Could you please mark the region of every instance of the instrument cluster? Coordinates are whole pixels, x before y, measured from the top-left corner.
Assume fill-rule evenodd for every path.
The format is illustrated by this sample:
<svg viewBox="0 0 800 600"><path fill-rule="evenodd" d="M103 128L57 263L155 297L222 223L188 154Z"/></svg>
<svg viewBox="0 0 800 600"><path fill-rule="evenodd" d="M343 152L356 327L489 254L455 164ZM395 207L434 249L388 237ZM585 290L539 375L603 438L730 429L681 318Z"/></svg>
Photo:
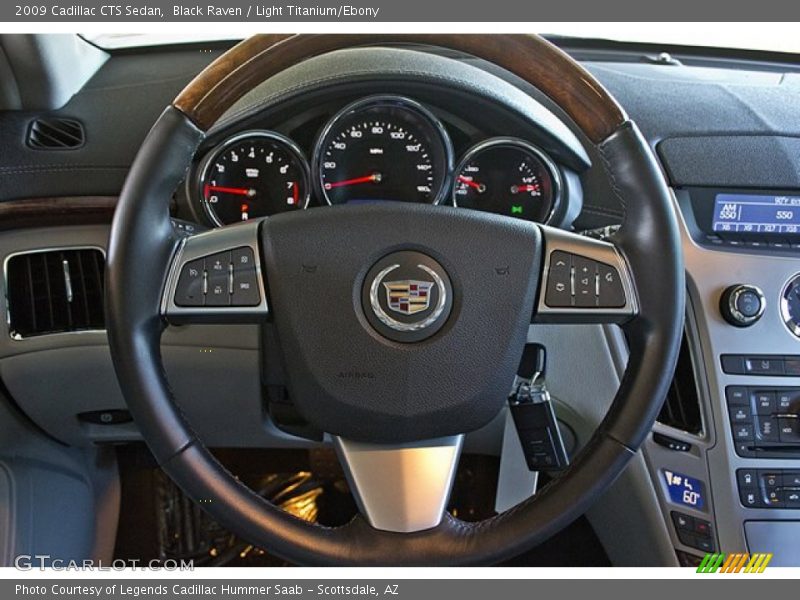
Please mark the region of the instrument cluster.
<svg viewBox="0 0 800 600"><path fill-rule="evenodd" d="M319 205L331 205L395 201L453 205L543 223L550 221L562 199L562 174L556 163L541 149L529 141L513 137L490 137L474 144L456 161L451 137L440 119L422 104L405 96L375 94L348 104L324 124L314 142L310 160L292 139L274 131L255 129L237 133L210 150L200 161L192 191L209 220L217 226L308 208L314 198Z"/></svg>

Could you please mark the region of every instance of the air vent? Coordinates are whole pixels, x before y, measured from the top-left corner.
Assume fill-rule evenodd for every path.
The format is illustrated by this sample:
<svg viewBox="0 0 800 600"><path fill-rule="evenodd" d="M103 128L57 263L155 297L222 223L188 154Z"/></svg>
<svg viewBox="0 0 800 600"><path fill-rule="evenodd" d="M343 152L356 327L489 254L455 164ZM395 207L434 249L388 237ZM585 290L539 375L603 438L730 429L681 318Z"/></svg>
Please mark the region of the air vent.
<svg viewBox="0 0 800 600"><path fill-rule="evenodd" d="M27 145L33 149L44 150L67 150L79 148L84 144L85 136L82 124L78 120L63 118L38 118L31 122L28 130Z"/></svg>
<svg viewBox="0 0 800 600"><path fill-rule="evenodd" d="M7 262L6 281L10 331L15 339L54 333L104 329L103 292L104 254L98 249L65 249L13 255Z"/></svg>
<svg viewBox="0 0 800 600"><path fill-rule="evenodd" d="M693 365L686 335L684 335L675 374L662 409L657 420L662 424L693 434L700 434L703 429L698 390Z"/></svg>

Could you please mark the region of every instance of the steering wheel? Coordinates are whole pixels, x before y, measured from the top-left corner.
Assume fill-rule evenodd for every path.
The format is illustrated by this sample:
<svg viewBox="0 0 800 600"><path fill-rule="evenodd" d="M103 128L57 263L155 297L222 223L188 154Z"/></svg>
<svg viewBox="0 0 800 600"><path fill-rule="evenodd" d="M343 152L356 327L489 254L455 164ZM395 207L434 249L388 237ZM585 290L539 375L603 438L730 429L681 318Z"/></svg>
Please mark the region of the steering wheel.
<svg viewBox="0 0 800 600"><path fill-rule="evenodd" d="M144 438L164 471L224 526L254 544L298 564L414 565L489 564L514 556L552 536L584 512L623 469L651 429L675 368L684 314L684 280L677 222L664 179L646 142L618 104L589 73L563 52L538 36L381 35L263 35L247 39L224 54L197 76L163 112L144 142L129 173L116 210L109 242L106 282L107 329L113 360L120 387ZM397 42L426 44L463 52L498 65L534 85L561 107L595 146L611 186L624 209L623 225L610 241L602 241L529 222L451 207L390 203L296 211L187 237L173 231L168 205L207 129L240 97L267 78L305 59L351 46ZM189 427L167 383L160 352L160 335L168 323L261 323L272 319L286 360L287 386L296 407L307 421L332 437L361 511L345 526L328 528L302 521L275 507L243 485L216 460ZM502 410L532 323L619 323L629 344L630 357L616 397L603 422L567 470L532 497L504 513L478 523L461 522L445 511L464 434L484 426ZM390 290L414 294L414 310L392 310ZM187 292L205 269L206 300ZM585 272L592 276L587 289L580 280Z"/></svg>

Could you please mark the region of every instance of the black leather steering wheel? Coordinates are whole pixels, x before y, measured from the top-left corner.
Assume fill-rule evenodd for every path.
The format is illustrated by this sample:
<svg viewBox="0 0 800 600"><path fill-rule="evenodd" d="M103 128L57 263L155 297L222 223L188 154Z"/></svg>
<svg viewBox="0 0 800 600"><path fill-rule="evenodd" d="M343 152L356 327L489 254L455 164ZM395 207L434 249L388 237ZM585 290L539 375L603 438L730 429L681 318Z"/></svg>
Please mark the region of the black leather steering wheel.
<svg viewBox="0 0 800 600"><path fill-rule="evenodd" d="M548 538L584 512L621 471L649 432L666 393L677 357L684 313L684 278L677 223L666 184L651 152L635 126L600 84L567 55L537 36L380 35L264 35L245 40L206 68L162 114L139 151L119 200L110 236L106 278L107 325L113 360L122 391L141 432L163 469L220 523L247 540L300 564L410 565L488 564L513 556ZM624 208L624 223L611 241L600 241L519 220L453 208L394 203L298 211L188 237L177 236L169 221L169 202L207 129L242 95L266 78L307 58L349 46L398 42L448 47L493 62L538 87L564 110L595 145L615 194ZM288 387L297 408L308 421L333 437L362 513L346 526L330 529L302 521L269 504L226 471L191 430L169 388L161 360L160 337L167 323L208 322L260 322L273 319L282 350L294 357L287 369ZM531 322L620 324L629 344L630 358L618 392L604 421L564 474L513 509L480 523L465 523L444 512L463 435L488 423L503 407ZM190 264L222 255L225 269L251 281L257 293L237 306L193 306L175 297ZM548 283L558 276L564 255L612 268L622 299L600 306L548 298ZM430 294L425 309L414 315L392 318L382 299L383 284L421 280Z"/></svg>

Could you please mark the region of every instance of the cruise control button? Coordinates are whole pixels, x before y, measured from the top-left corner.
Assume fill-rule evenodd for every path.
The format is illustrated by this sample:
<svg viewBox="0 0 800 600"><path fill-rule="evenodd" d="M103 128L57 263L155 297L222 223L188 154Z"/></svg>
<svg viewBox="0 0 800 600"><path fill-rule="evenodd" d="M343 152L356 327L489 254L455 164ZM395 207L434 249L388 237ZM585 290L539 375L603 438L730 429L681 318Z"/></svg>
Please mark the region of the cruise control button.
<svg viewBox="0 0 800 600"><path fill-rule="evenodd" d="M206 257L207 284L206 299L205 306L230 306L229 276L230 264L230 252L226 251Z"/></svg>
<svg viewBox="0 0 800 600"><path fill-rule="evenodd" d="M614 267L601 263L597 263L598 283L598 306L602 308L621 308L625 306L625 292L618 271Z"/></svg>
<svg viewBox="0 0 800 600"><path fill-rule="evenodd" d="M202 306L204 302L204 296L203 292L204 282L204 260L202 258L185 263L181 271L176 287L174 302L179 306Z"/></svg>
<svg viewBox="0 0 800 600"><path fill-rule="evenodd" d="M545 297L545 304L550 307L555 308L562 308L572 306L571 280L571 256L566 252L556 251L551 254Z"/></svg>
<svg viewBox="0 0 800 600"><path fill-rule="evenodd" d="M257 306L260 302L260 296L255 265L254 251L251 248L245 247L234 249L231 253L233 268L233 283L232 306Z"/></svg>

